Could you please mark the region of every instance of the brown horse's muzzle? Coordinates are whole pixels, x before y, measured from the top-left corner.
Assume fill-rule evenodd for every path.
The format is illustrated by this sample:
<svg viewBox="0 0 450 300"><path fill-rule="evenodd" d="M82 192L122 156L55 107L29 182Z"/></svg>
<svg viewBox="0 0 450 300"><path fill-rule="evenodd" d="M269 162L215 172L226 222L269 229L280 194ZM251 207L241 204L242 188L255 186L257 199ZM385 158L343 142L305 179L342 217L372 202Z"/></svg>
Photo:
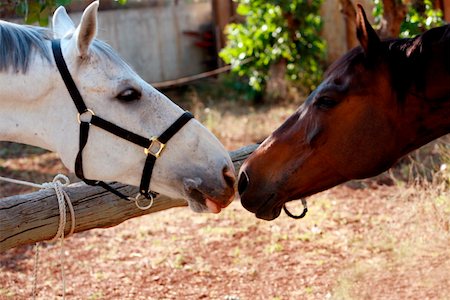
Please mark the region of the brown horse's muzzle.
<svg viewBox="0 0 450 300"><path fill-rule="evenodd" d="M270 221L276 218L280 215L283 204L277 205L276 201L279 200L276 193L273 193L267 185L263 184L259 184L255 185L251 184L251 180L249 175L250 171L244 165L240 174L238 184L238 189L241 199L241 203L245 209L255 214L256 217L262 219Z"/></svg>
<svg viewBox="0 0 450 300"><path fill-rule="evenodd" d="M288 139L298 143L289 143L273 135L263 142L260 146L248 159L241 168L238 184L238 189L241 199L241 204L258 218L266 220L272 220L278 217L286 202L301 199L346 181L346 178L337 172L335 168L331 166L323 154L319 150L311 148L307 143L302 142L304 138L298 136Z"/></svg>

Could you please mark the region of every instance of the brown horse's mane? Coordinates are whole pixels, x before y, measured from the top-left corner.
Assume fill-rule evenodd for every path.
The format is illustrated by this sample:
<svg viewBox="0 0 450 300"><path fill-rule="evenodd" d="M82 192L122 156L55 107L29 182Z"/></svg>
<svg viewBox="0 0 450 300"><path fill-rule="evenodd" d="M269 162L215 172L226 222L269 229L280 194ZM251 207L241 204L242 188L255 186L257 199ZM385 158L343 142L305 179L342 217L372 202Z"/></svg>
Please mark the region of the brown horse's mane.
<svg viewBox="0 0 450 300"><path fill-rule="evenodd" d="M399 101L402 101L409 90L414 87L419 91L423 91L426 85L426 73L427 64L433 59L437 59L433 55L432 50L442 48L444 55L442 58L442 63L450 75L450 24L428 30L424 33L413 38L383 40L380 44L375 56L367 57L361 47L356 47L348 52L331 66L325 73L325 78L330 74L337 74L338 76L347 72L352 72L355 66L363 64L366 68L375 68L382 63L387 63L391 74L393 88L397 92Z"/></svg>
<svg viewBox="0 0 450 300"><path fill-rule="evenodd" d="M433 59L442 59L442 64L450 75L450 25L443 26L431 29L422 34L410 39L400 39L383 42L387 44L387 52L385 53L391 72L392 83L394 88L399 93L399 100L403 99L407 91L413 86L419 91L423 91L426 85L428 78L426 78L427 72L427 65ZM442 58L436 57L432 51L437 49L442 49L444 54Z"/></svg>

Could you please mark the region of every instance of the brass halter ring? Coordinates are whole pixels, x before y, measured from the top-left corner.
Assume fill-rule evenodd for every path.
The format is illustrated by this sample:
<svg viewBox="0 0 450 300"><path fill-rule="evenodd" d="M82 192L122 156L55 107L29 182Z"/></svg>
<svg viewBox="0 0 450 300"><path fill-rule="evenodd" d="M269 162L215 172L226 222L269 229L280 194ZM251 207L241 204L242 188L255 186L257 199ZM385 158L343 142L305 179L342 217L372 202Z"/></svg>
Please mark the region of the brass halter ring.
<svg viewBox="0 0 450 300"><path fill-rule="evenodd" d="M128 199L135 202L136 207L142 210L146 210L152 207L154 202L154 197L151 193L149 194L150 198L151 199L148 199L139 193L133 198L132 197L128 197ZM144 199L149 200L150 202L149 204L145 205L141 205L141 201Z"/></svg>
<svg viewBox="0 0 450 300"><path fill-rule="evenodd" d="M87 108L86 111L80 114L79 112L77 115L77 120L80 125L82 121L81 118L84 115L90 116L89 121L84 121L82 122L86 122L90 124L91 122L92 116L96 115L95 114L95 112L91 109Z"/></svg>

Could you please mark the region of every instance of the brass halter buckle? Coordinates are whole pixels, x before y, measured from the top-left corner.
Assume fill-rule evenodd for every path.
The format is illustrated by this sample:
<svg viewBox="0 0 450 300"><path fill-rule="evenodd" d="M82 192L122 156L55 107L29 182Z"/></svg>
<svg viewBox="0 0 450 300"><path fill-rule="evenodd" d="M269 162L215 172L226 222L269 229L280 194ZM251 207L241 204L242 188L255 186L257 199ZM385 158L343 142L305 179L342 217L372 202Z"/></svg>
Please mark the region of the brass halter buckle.
<svg viewBox="0 0 450 300"><path fill-rule="evenodd" d="M144 149L144 153L147 155L152 155L157 158L161 155L161 153L165 147L165 144L164 144L158 140L158 137L154 136L150 138L150 143L149 147Z"/></svg>

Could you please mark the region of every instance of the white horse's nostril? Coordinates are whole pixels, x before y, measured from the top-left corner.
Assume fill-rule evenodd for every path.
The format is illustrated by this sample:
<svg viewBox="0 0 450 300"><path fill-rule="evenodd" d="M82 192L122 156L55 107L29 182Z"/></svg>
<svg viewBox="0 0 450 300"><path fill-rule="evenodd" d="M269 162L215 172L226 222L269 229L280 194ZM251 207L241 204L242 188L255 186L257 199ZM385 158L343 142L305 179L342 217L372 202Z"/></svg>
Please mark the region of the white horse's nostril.
<svg viewBox="0 0 450 300"><path fill-rule="evenodd" d="M226 183L227 187L234 188L234 186L236 179L234 172L227 166L225 166L222 171L224 179Z"/></svg>
<svg viewBox="0 0 450 300"><path fill-rule="evenodd" d="M187 178L183 179L183 183L186 190L189 190L198 189L202 182L203 181L199 178L198 177L191 179L192 178Z"/></svg>

